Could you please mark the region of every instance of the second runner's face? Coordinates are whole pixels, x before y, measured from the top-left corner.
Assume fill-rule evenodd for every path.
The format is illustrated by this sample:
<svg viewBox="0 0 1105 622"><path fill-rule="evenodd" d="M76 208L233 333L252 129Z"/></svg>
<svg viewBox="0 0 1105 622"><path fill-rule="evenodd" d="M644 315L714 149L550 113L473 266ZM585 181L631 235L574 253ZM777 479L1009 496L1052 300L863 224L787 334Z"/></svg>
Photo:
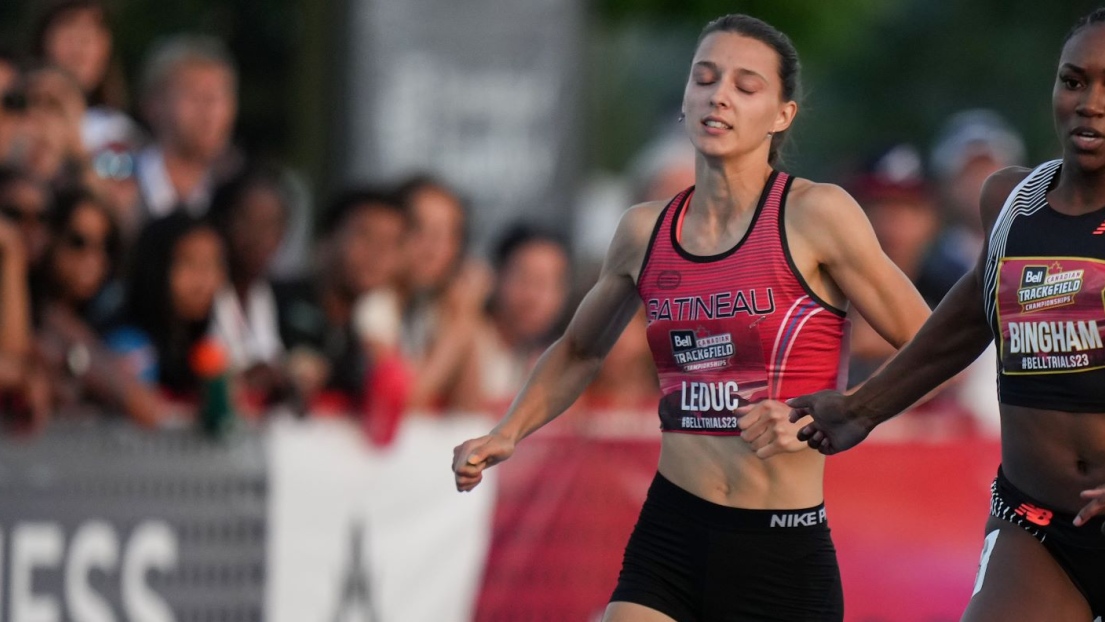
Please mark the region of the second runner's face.
<svg viewBox="0 0 1105 622"><path fill-rule="evenodd" d="M1056 127L1067 159L1086 171L1096 171L1105 169L1105 25L1095 24L1083 28L1069 40L1063 48L1053 92L1053 109Z"/></svg>
<svg viewBox="0 0 1105 622"><path fill-rule="evenodd" d="M761 41L733 33L717 32L709 35L701 42L694 57L683 100L686 131L697 150L707 157L724 157L740 155L762 149L766 160L771 140L769 133L783 131L789 126L797 110L797 103L784 101L777 52Z"/></svg>

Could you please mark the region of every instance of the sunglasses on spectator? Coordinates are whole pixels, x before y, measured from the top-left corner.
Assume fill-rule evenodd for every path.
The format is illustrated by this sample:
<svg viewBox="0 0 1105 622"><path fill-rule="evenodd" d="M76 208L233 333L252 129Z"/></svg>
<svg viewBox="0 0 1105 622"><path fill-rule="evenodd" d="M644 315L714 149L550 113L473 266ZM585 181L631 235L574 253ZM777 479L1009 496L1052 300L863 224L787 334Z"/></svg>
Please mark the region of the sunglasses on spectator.
<svg viewBox="0 0 1105 622"><path fill-rule="evenodd" d="M40 211L26 210L15 204L2 204L0 207L0 216L10 221L23 224L40 224L45 223L48 218L46 211Z"/></svg>
<svg viewBox="0 0 1105 622"><path fill-rule="evenodd" d="M24 92L16 90L11 90L4 93L0 98L0 108L10 112L22 112L26 111L28 104L27 98Z"/></svg>
<svg viewBox="0 0 1105 622"><path fill-rule="evenodd" d="M61 237L61 242L66 248L77 251L93 250L102 251L106 249L106 242L103 240L96 240L77 231L65 231Z"/></svg>

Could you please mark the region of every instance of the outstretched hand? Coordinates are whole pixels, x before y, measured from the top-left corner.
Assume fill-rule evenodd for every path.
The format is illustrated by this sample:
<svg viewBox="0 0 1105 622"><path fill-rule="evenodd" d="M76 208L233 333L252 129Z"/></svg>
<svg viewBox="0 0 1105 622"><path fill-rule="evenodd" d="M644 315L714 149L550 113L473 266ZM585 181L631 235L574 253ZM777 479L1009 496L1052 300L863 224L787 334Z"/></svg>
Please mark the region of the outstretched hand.
<svg viewBox="0 0 1105 622"><path fill-rule="evenodd" d="M507 460L514 452L514 443L506 438L495 434L490 434L478 438L469 440L454 448L454 453L452 467L455 477L456 488L460 492L466 492L472 490L482 481L484 469Z"/></svg>
<svg viewBox="0 0 1105 622"><path fill-rule="evenodd" d="M791 399L786 402L792 409L789 417L791 422L796 423L804 417L809 416L814 420L797 431L797 438L823 454L830 455L844 451L856 445L868 436L873 426L858 414L848 409L846 396L834 391L823 391Z"/></svg>

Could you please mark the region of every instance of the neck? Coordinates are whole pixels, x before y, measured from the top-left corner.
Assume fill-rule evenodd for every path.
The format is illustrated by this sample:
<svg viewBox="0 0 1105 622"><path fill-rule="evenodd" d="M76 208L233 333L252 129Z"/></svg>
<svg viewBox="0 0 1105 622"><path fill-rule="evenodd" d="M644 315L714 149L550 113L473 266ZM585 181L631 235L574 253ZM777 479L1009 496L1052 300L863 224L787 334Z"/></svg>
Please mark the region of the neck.
<svg viewBox="0 0 1105 622"><path fill-rule="evenodd" d="M1052 196L1070 210L1076 213L1086 213L1099 209L1105 205L1105 170L1085 171L1065 157L1057 186L1052 192Z"/></svg>
<svg viewBox="0 0 1105 622"><path fill-rule="evenodd" d="M758 150L746 157L727 159L708 158L699 153L696 157L696 185L689 209L711 218L726 219L754 210L764 187L773 170L762 153Z"/></svg>
<svg viewBox="0 0 1105 622"><path fill-rule="evenodd" d="M167 147L162 150L166 171L171 182L179 197L184 198L189 197L204 180L210 168L210 161L192 156L182 151Z"/></svg>

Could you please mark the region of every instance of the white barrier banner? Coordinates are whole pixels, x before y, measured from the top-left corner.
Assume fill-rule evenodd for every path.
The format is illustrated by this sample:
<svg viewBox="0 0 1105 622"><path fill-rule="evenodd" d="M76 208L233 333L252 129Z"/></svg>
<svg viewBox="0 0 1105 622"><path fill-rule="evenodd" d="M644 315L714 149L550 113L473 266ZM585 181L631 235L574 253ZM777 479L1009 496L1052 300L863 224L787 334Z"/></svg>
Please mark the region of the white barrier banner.
<svg viewBox="0 0 1105 622"><path fill-rule="evenodd" d="M496 480L488 478L472 493L458 494L449 469L453 447L465 439L484 434L494 423L485 417L435 418L410 416L392 447L382 449L372 446L352 423L338 420L286 421L272 425L269 448L270 496L266 620L273 622L462 622L472 619L490 539Z"/></svg>

